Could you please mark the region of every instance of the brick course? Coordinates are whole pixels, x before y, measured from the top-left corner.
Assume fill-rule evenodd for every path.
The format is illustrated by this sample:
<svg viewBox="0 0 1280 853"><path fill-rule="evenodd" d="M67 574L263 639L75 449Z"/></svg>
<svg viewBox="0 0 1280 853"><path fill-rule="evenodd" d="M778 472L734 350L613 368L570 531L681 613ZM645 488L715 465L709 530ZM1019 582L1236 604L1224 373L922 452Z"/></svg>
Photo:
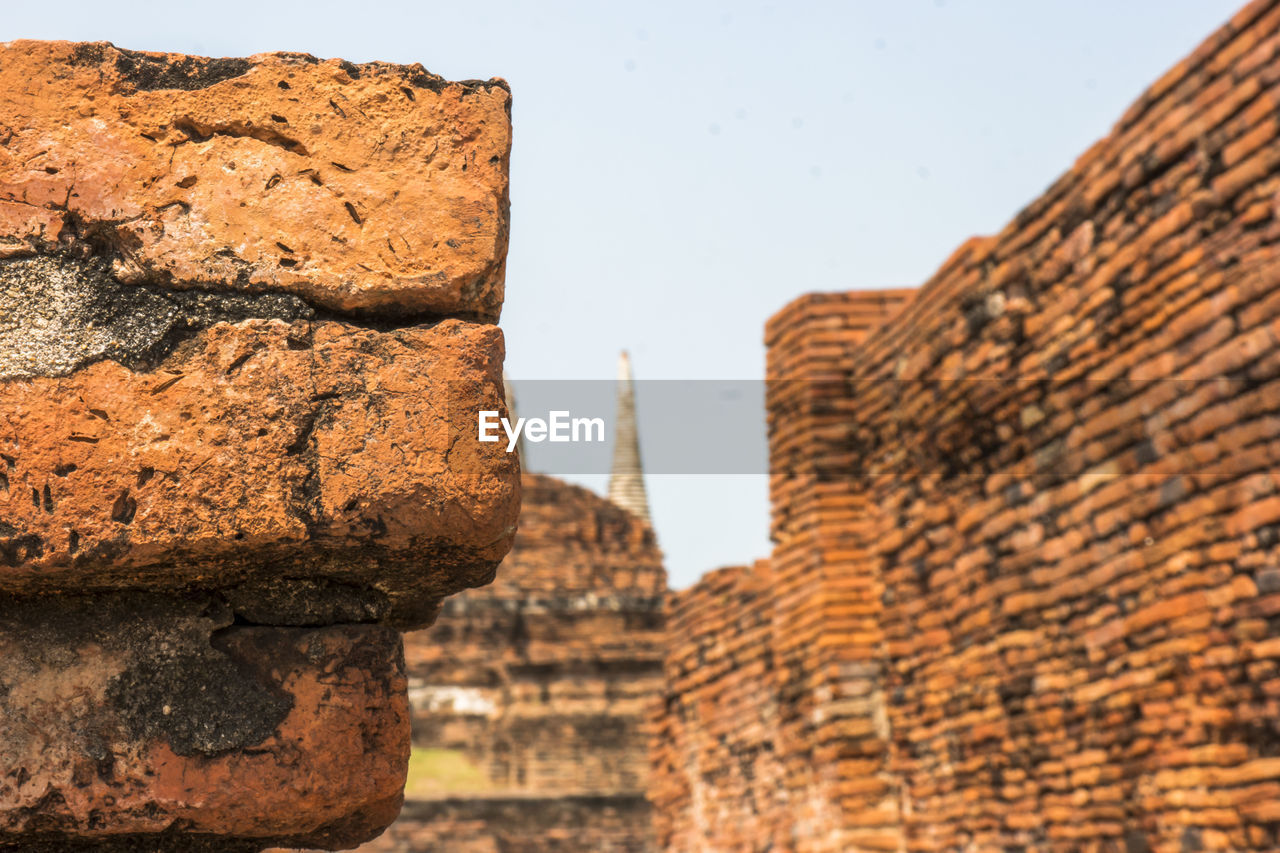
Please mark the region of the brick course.
<svg viewBox="0 0 1280 853"><path fill-rule="evenodd" d="M997 235L964 244L908 302L902 292L811 295L786 306L768 325L774 553L767 567L711 577L674 601L674 620L695 609L716 634L679 636L668 654L665 710L657 715L652 796L660 807L660 841L678 850L1268 850L1280 843L1276 614L1280 613L1280 505L1274 473L1280 380L1280 224L1275 217L1280 181L1280 2L1250 4L1148 90L1105 138ZM784 781L745 798L737 775L717 770L715 755L750 754L767 741ZM746 691L754 697L731 712L712 698ZM740 653L743 636L764 637L768 652ZM774 665L761 679L757 660L771 656Z"/></svg>

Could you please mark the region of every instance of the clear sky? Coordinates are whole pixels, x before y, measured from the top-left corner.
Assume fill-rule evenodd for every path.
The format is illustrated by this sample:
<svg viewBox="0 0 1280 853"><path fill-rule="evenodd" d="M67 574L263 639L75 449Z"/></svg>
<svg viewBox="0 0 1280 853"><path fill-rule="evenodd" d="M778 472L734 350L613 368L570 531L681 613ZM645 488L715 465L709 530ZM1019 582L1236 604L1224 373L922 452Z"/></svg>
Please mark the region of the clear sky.
<svg viewBox="0 0 1280 853"><path fill-rule="evenodd" d="M768 316L803 291L918 285L965 237L996 231L1107 130L1143 88L1223 22L1244 0L848 0L844 2L554 2L432 2L218 0L214 2L66 0L49 5L5 2L0 37L112 41L121 47L229 56L284 49L360 61L418 62L449 79L505 77L513 88L512 230L504 317L510 375L518 379L612 379L619 348L630 349L637 376L648 379L753 379L763 377L762 326ZM648 481L654 518L674 586L685 586L706 570L767 555L767 479L761 475L708 477L662 475ZM599 488L601 478L577 478Z"/></svg>

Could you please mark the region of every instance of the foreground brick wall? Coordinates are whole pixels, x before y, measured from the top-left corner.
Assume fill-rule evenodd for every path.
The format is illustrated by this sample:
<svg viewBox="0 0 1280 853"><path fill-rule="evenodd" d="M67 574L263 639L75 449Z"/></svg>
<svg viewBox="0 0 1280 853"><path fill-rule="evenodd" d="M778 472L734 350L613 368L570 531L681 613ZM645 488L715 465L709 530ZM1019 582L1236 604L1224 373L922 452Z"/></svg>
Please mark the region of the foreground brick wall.
<svg viewBox="0 0 1280 853"><path fill-rule="evenodd" d="M525 474L519 531L495 583L450 598L432 628L405 636L415 747L455 770L450 779L409 788L402 816L384 836L362 849L400 853L443 851L559 851L563 853L645 853L654 850L651 809L645 797L648 773L646 715L661 685L665 574L650 524L587 490L546 476Z"/></svg>
<svg viewBox="0 0 1280 853"><path fill-rule="evenodd" d="M770 321L770 413L776 549L766 576L775 672L753 704L779 713L746 714L725 732L721 752L750 750L770 730L787 780L765 804L724 796L738 781L665 758L672 746L708 737L688 709L731 687L750 666L728 639L699 652L698 637L677 641L668 656L667 745L655 741L655 801L663 803L662 840L681 850L1270 850L1280 843L1278 616L1280 612L1276 410L1280 402L1280 229L1275 200L1280 189L1280 2L1253 3L1145 93L1113 131L998 235L966 243L896 316L870 335L838 319L871 295L802 298ZM716 595L716 576L689 593L714 625L759 622L760 600ZM671 680L683 661L700 654L709 673L695 684ZM774 826L768 839L743 837L750 822ZM706 803L719 803L721 819L698 823Z"/></svg>
<svg viewBox="0 0 1280 853"><path fill-rule="evenodd" d="M512 540L519 500L519 464L495 446L456 440L472 431L477 409L502 407L503 340L498 327L506 246L510 95L502 81L449 83L414 66L362 65L289 53L221 60L120 50L108 44L15 41L0 45L0 754L0 851L257 851L274 843L348 849L381 831L399 811L409 752L409 702L400 628L427 625L447 594L489 581Z"/></svg>

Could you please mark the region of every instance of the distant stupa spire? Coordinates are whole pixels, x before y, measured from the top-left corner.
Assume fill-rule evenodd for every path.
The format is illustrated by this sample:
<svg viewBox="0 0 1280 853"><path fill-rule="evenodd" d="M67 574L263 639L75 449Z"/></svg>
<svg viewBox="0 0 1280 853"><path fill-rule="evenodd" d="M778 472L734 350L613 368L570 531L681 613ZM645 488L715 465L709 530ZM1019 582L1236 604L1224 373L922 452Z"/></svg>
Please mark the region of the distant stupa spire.
<svg viewBox="0 0 1280 853"><path fill-rule="evenodd" d="M517 423L516 400L512 384L504 368L502 374L505 399L509 423ZM522 471L527 471L527 458L523 432L521 432L517 440L516 450L518 454Z"/></svg>
<svg viewBox="0 0 1280 853"><path fill-rule="evenodd" d="M620 353L618 372L618 385L614 453L607 497L614 503L646 521L651 520L641 463L636 419L634 391L629 357L625 350Z"/></svg>

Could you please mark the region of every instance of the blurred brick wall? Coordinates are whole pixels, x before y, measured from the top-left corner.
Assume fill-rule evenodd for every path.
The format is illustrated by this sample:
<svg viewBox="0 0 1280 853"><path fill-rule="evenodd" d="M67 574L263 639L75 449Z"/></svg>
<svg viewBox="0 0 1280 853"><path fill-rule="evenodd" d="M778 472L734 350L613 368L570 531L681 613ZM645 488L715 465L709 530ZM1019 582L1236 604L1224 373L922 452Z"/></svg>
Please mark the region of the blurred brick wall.
<svg viewBox="0 0 1280 853"><path fill-rule="evenodd" d="M673 605L698 608L707 624L727 625L718 643L677 636L668 655L666 705L656 719L653 795L660 808L660 841L677 850L1273 850L1280 841L1280 485L1274 472L1280 451L1280 221L1280 2L1253 3L1149 89L1105 138L995 237L969 241L901 308L901 293L803 297L768 325L775 552L767 571L712 576ZM740 781L715 770L714 755L748 751L767 741L784 778L771 797L739 797ZM762 679L747 674L762 655L738 651L736 632L767 636L772 667ZM757 696L722 717L713 698L754 679ZM874 332L853 321L878 300L891 319ZM700 679L684 674L695 657L704 671Z"/></svg>
<svg viewBox="0 0 1280 853"><path fill-rule="evenodd" d="M651 526L589 490L545 476L525 473L521 518L513 547L493 583L449 598L435 626L404 637L415 747L430 750L469 771L431 782L431 791L415 790L412 768L406 804L399 820L383 837L361 849L379 853L554 851L561 853L647 853L654 850L651 809L645 798L648 770L646 717L660 689L666 574Z"/></svg>
<svg viewBox="0 0 1280 853"><path fill-rule="evenodd" d="M698 849L699 840L713 836L728 849L753 849L754 842L768 840L779 828L772 806L782 783L782 769L777 748L777 704L773 691L761 687L773 683L772 602L768 562L762 561L750 568L726 568L707 574L697 585L669 597L667 626L673 641L666 663L666 695L654 727L654 776L663 783L651 788L657 833L666 850Z"/></svg>

